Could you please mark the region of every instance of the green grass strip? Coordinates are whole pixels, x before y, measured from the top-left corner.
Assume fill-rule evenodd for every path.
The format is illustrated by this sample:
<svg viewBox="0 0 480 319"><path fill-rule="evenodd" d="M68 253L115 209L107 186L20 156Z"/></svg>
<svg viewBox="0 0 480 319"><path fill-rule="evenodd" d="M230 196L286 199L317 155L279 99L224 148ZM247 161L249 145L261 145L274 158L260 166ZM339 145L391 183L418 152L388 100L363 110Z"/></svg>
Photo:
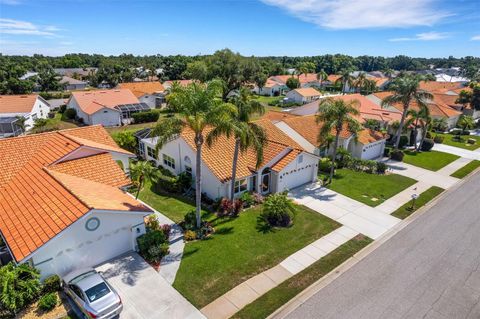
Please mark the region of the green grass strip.
<svg viewBox="0 0 480 319"><path fill-rule="evenodd" d="M359 235L342 245L307 268L269 291L253 302L249 304L232 317L235 318L242 318L246 319L265 318L298 294L323 277L366 246L373 240L363 235Z"/></svg>
<svg viewBox="0 0 480 319"><path fill-rule="evenodd" d="M410 201L405 204L390 215L402 219L404 219L423 206L444 191L441 187L433 186L428 189L422 193L420 195L415 202L415 205L412 210L412 202Z"/></svg>
<svg viewBox="0 0 480 319"><path fill-rule="evenodd" d="M455 172L451 174L452 177L461 178L459 179L463 178L469 174L473 171L480 166L480 161L476 160L474 160L459 169Z"/></svg>

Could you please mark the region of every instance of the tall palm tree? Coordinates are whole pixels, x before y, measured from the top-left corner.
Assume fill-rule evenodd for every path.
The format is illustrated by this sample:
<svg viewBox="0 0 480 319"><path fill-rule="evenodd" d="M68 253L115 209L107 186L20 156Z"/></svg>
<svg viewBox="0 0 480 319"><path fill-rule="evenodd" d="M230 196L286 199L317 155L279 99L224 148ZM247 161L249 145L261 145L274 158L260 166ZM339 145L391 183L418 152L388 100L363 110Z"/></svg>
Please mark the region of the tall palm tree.
<svg viewBox="0 0 480 319"><path fill-rule="evenodd" d="M356 79L353 80L355 89L358 92L360 92L363 88L365 86L367 79L368 81L367 77L366 72L362 72L364 71L360 72L356 78Z"/></svg>
<svg viewBox="0 0 480 319"><path fill-rule="evenodd" d="M263 104L251 98L250 89L243 87L239 90L239 94L231 99L232 104L237 108L237 112L230 123L230 125L218 126L213 129L207 138L207 145L210 147L220 136L224 135L229 138L232 134L235 139L235 143L231 174L230 197L230 201L234 199L235 184L239 153L243 153L251 148L256 152L257 160L256 165L257 169L263 160L263 147L266 141L266 134L262 127L251 121L252 115L256 114L263 115L265 111Z"/></svg>
<svg viewBox="0 0 480 319"><path fill-rule="evenodd" d="M194 82L184 87L180 86L172 87L171 92L168 97L169 107L178 114L176 117L164 118L159 120L157 124L152 131L152 135L158 137L156 147L157 151L172 138L180 134L184 128L188 128L193 131L196 151L195 189L196 195L196 217L197 227L201 227L201 172L202 150L206 137L208 138L207 128L226 127L230 126L231 118L236 115L236 110L235 106L225 102L221 99L223 87L223 83L216 80L205 84Z"/></svg>
<svg viewBox="0 0 480 319"><path fill-rule="evenodd" d="M320 87L322 87L323 81L324 81L328 78L328 74L323 70L325 69L321 69L317 74L317 79L320 83Z"/></svg>
<svg viewBox="0 0 480 319"><path fill-rule="evenodd" d="M334 131L335 137L333 147L332 164L329 177L329 183L331 182L334 174L334 170L340 134L343 129L347 129L354 134L361 130L361 124L354 118L359 115L359 110L360 102L357 100L352 100L347 102L339 99L328 98L320 100L318 112L316 116L316 122L321 125L321 127L318 138L319 144L323 144Z"/></svg>
<svg viewBox="0 0 480 319"><path fill-rule="evenodd" d="M413 125L414 129L414 144L415 150L418 150L420 145L418 147L416 139L418 134L418 128L421 127L423 122L426 118L429 113L428 107L422 107L419 109L409 109L407 113L408 119L406 122L407 126L412 125Z"/></svg>
<svg viewBox="0 0 480 319"><path fill-rule="evenodd" d="M354 79L349 70L343 70L339 72L340 77L336 80L335 84L340 83L342 84L342 93L345 94L346 92L347 85L350 87L354 86Z"/></svg>
<svg viewBox="0 0 480 319"><path fill-rule="evenodd" d="M417 150L421 150L427 135L427 132L431 129L433 121L433 120L430 114L430 110L428 108L424 108L422 113L422 119L421 123L422 133L422 137L418 147Z"/></svg>
<svg viewBox="0 0 480 319"><path fill-rule="evenodd" d="M132 180L136 183L138 188L136 194L135 199L138 199L140 192L146 181L156 182L159 176L158 170L148 161L139 161L136 163L132 163L130 166L130 173Z"/></svg>
<svg viewBox="0 0 480 319"><path fill-rule="evenodd" d="M406 76L399 77L395 79L391 86L393 93L392 95L386 97L382 102L382 106L384 106L400 103L403 109L402 116L395 137L395 143L394 148L398 150L399 146L400 138L404 126L408 111L412 102L417 104L420 108L427 107L427 100L430 100L434 97L429 93L423 90L419 89L419 83L422 79L422 77L411 75L404 75Z"/></svg>

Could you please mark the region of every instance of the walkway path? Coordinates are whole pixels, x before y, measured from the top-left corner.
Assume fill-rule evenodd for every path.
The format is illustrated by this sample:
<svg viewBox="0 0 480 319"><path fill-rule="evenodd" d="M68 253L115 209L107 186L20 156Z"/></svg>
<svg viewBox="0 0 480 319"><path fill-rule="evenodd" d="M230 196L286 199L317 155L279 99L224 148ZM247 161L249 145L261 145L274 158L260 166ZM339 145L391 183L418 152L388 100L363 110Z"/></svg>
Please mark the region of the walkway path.
<svg viewBox="0 0 480 319"><path fill-rule="evenodd" d="M474 160L470 159L461 157L460 158L451 163L437 171L438 174L443 174L441 175L449 176L453 173L455 172Z"/></svg>
<svg viewBox="0 0 480 319"><path fill-rule="evenodd" d="M475 150L473 151L460 148L448 145L436 143L433 148L433 150L444 152L456 155L465 158L473 160L480 160L480 149Z"/></svg>
<svg viewBox="0 0 480 319"><path fill-rule="evenodd" d="M338 247L355 237L359 233L345 226L343 226L307 246L288 257L278 265L251 278L232 289L209 304L200 310L208 319L224 319L232 316L241 309L261 296L273 288L305 269L312 264Z"/></svg>

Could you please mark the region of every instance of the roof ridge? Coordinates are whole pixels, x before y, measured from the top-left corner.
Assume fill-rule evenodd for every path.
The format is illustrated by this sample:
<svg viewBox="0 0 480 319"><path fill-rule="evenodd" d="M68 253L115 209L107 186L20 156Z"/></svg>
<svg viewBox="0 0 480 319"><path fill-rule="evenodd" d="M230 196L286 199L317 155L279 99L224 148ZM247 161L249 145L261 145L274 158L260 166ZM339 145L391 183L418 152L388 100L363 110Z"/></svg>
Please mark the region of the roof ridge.
<svg viewBox="0 0 480 319"><path fill-rule="evenodd" d="M80 178L69 174L59 172L51 170L50 170L46 167L42 167L42 171L43 170L58 183L68 192L87 208L91 210L94 209L94 208L89 205L79 198L80 197L73 192L61 181L55 176L53 175L58 174L62 174L71 176L75 178Z"/></svg>

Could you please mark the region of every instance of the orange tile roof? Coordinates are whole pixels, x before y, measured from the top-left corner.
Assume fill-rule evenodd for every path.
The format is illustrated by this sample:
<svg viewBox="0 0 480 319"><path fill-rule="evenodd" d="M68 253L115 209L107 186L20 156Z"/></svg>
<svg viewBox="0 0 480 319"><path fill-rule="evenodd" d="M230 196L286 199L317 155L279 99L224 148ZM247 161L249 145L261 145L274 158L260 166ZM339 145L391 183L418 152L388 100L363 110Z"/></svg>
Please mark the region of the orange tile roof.
<svg viewBox="0 0 480 319"><path fill-rule="evenodd" d="M103 108L107 108L114 109L115 106L125 104L132 104L139 103L138 99L130 90L126 89L115 89L111 90L107 90L91 91L83 92L85 91L72 92L71 99L75 99L79 106L82 111L89 115L94 113Z"/></svg>
<svg viewBox="0 0 480 319"><path fill-rule="evenodd" d="M292 90L296 92L300 95L304 97L310 97L317 96L321 96L321 93L315 89L310 87L306 88L298 88L294 90Z"/></svg>
<svg viewBox="0 0 480 319"><path fill-rule="evenodd" d="M311 82L318 82L317 78L317 74L313 73L308 73L307 75L303 74L296 76L298 75L280 75L272 76L271 79L280 83L285 84L289 78L293 77L297 78L300 82L301 84L305 84Z"/></svg>
<svg viewBox="0 0 480 319"><path fill-rule="evenodd" d="M296 117L296 115L288 113L289 112L275 111L269 110L271 111L266 112L262 117L262 119L267 119L273 122L276 122L281 121L284 119L292 117Z"/></svg>
<svg viewBox="0 0 480 319"><path fill-rule="evenodd" d="M158 93L163 92L165 89L163 85L160 82L157 81L153 82L131 82L121 83L117 86L122 89L127 89L131 90L134 95L138 98L144 95L146 95Z"/></svg>
<svg viewBox="0 0 480 319"><path fill-rule="evenodd" d="M101 126L95 126L23 136L0 140L0 219L0 229L16 261L22 260L88 212L91 207L106 209L127 210L137 210L138 203L133 204L118 195L118 185L122 184L121 177L115 162L110 157L109 171L113 175L107 176L106 168L97 166L108 160L106 154L77 159L62 163L55 163L83 145L69 137L74 135L84 140L96 134L96 146L102 145L98 141L110 142L101 136L107 134ZM79 183L75 184L78 179L82 179L83 191L76 188ZM98 153L107 153L112 146L104 144L105 148ZM106 202L100 198L96 202L93 198L108 194ZM53 174L61 174L54 178ZM99 184L104 186L100 189Z"/></svg>
<svg viewBox="0 0 480 319"><path fill-rule="evenodd" d="M39 95L33 94L29 95L0 95L0 113L30 113Z"/></svg>
<svg viewBox="0 0 480 319"><path fill-rule="evenodd" d="M328 81L332 83L334 83L339 79L340 79L341 76L340 75L332 74L330 75L328 75L327 80Z"/></svg>
<svg viewBox="0 0 480 319"><path fill-rule="evenodd" d="M205 145L202 149L202 161L220 181L224 182L231 179L232 160L234 151L234 141L233 137L229 138L222 136L210 147ZM263 162L265 164L270 162L287 149L295 149L303 151L300 145L287 136L268 120L259 120L254 122L265 129L267 137L267 142L264 147ZM236 177L240 178L249 176L256 171L256 162L257 160L256 153L250 149L243 153L240 153L237 168ZM194 151L196 148L194 142L194 132L186 127L180 135Z"/></svg>
<svg viewBox="0 0 480 319"><path fill-rule="evenodd" d="M432 92L436 92L441 91L446 89L448 90L452 90L460 88L461 88L465 85L461 82L447 82L427 81L421 81L419 85L419 88L426 91Z"/></svg>
<svg viewBox="0 0 480 319"><path fill-rule="evenodd" d="M281 86L286 84L280 82L276 80L274 80L274 77L269 77L271 78L268 78L264 86L265 88L269 88L279 85Z"/></svg>

